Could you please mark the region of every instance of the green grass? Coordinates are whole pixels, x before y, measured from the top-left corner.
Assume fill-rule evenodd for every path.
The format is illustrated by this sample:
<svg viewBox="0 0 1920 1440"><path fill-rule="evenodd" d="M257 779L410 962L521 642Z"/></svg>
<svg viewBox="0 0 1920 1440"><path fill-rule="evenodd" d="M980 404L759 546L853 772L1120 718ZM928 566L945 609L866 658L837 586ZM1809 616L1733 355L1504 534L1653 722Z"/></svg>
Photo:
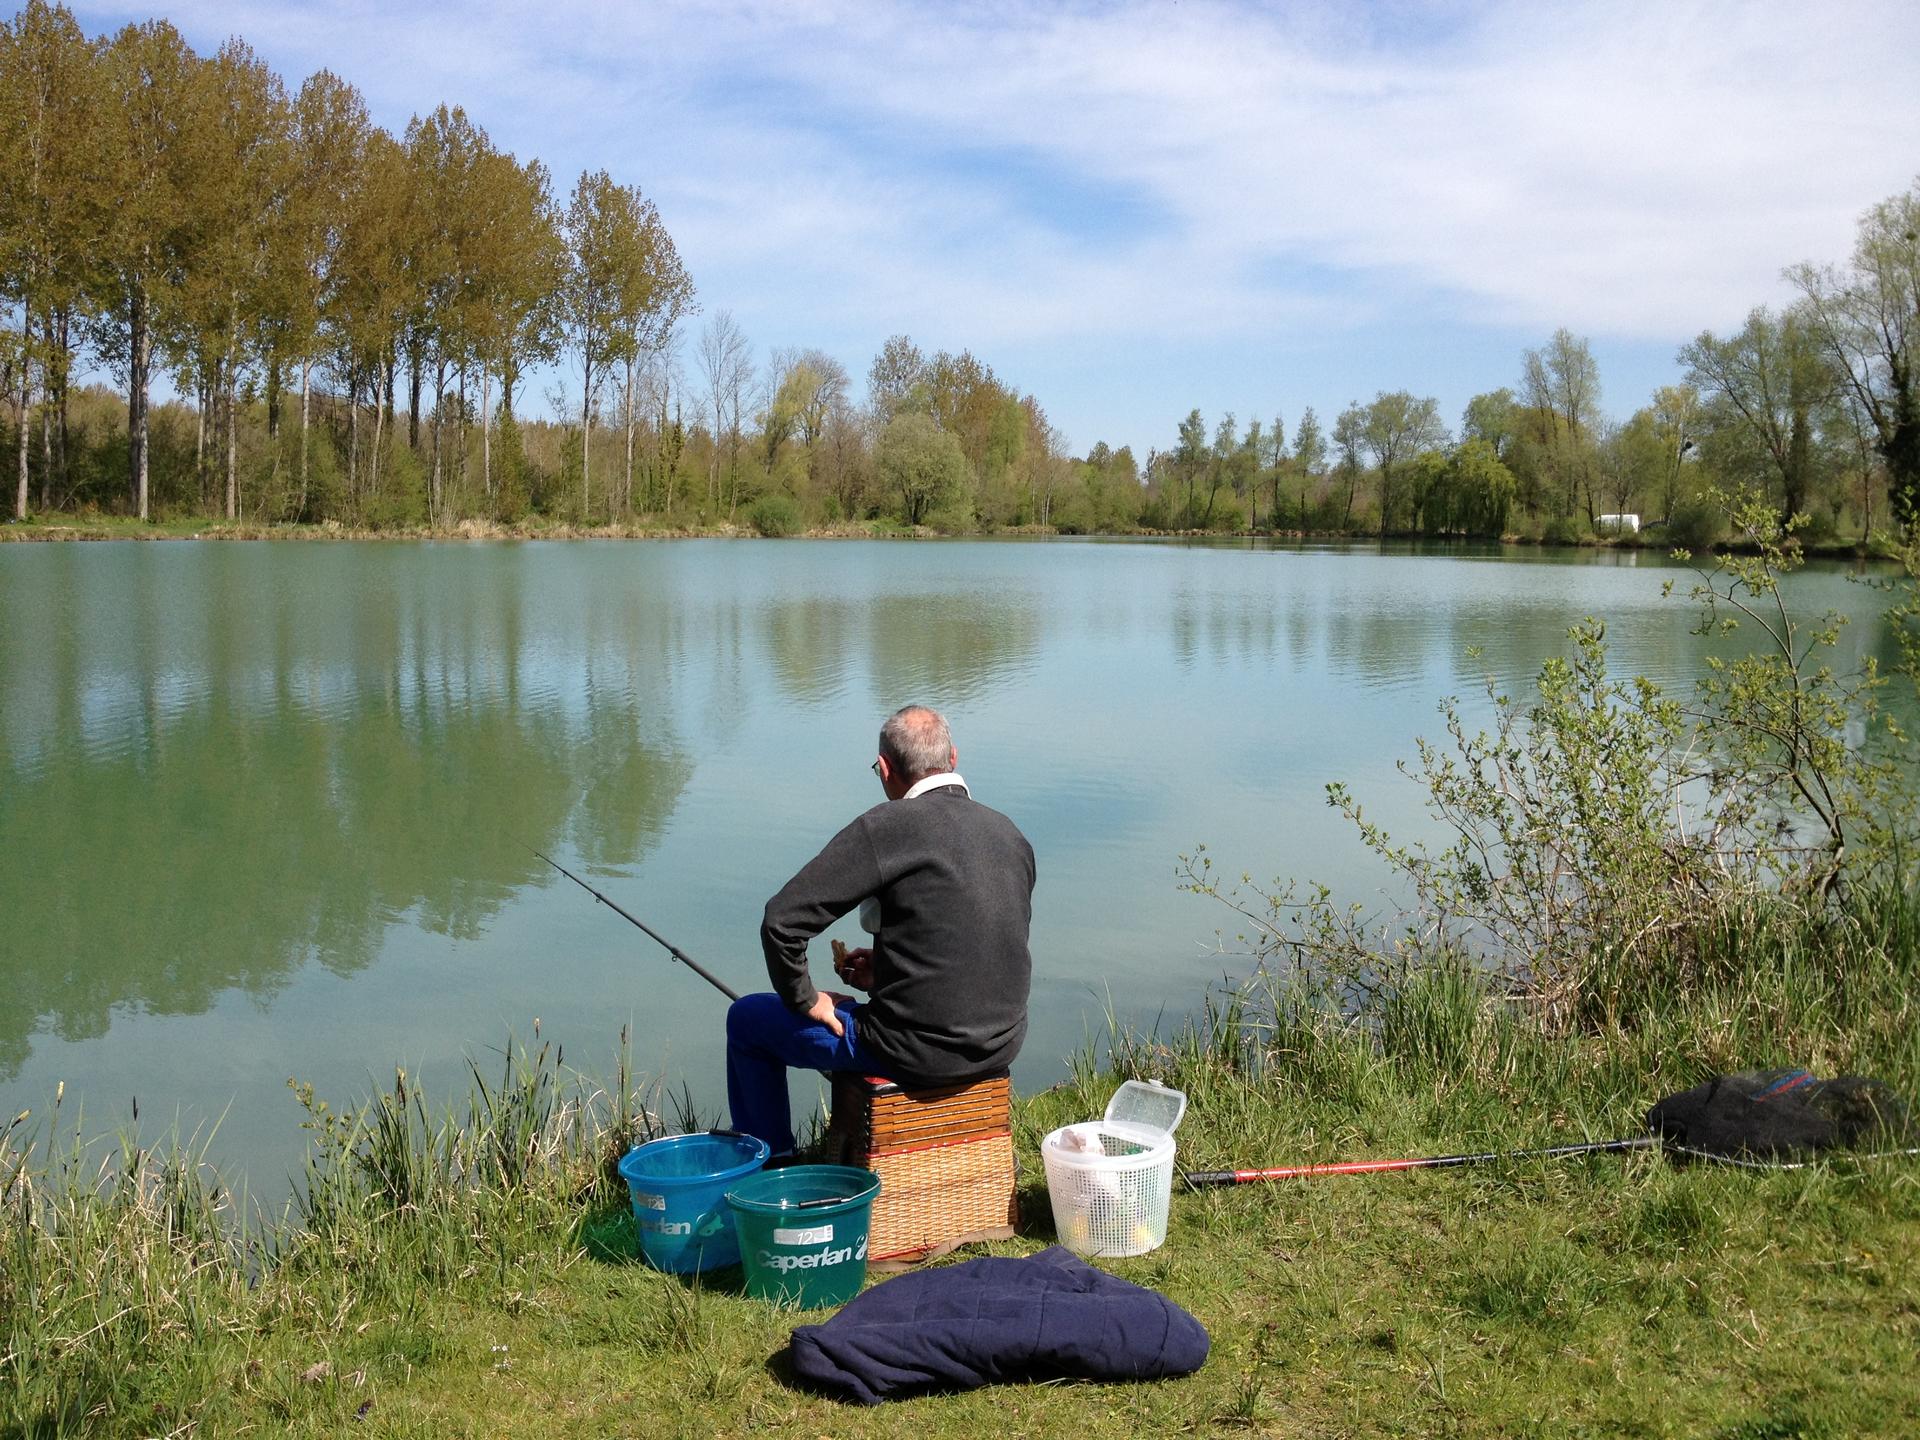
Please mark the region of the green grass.
<svg viewBox="0 0 1920 1440"><path fill-rule="evenodd" d="M607 1161L650 1129L660 1102L625 1073L596 1088L539 1050L483 1072L450 1105L421 1095L407 1080L344 1115L308 1096L314 1155L300 1208L279 1222L235 1225L232 1200L193 1154L113 1151L18 1124L0 1146L0 1435L894 1436L1214 1434L1904 1436L1920 1425L1920 1161L1869 1161L1778 1173L1676 1165L1655 1152L1187 1192L1177 1185L1167 1245L1106 1268L1170 1295L1208 1326L1214 1352L1196 1377L1147 1386L1024 1385L856 1411L792 1388L778 1358L799 1315L743 1298L735 1271L687 1282L641 1265ZM1098 1114L1121 1077L1155 1075L1190 1095L1179 1159L1193 1169L1536 1145L1639 1133L1647 1104L1715 1069L1791 1060L1882 1075L1914 1095L1920 1075L1915 901L1863 894L1845 925L1796 938L1757 916L1736 942L1748 962L1589 1033L1555 1036L1495 999L1469 972L1428 971L1359 1016L1285 981L1256 985L1175 1036L1110 1035L1060 1086L1017 1104L1024 1233L995 1252L1029 1254L1053 1238L1036 1147L1049 1128Z"/></svg>

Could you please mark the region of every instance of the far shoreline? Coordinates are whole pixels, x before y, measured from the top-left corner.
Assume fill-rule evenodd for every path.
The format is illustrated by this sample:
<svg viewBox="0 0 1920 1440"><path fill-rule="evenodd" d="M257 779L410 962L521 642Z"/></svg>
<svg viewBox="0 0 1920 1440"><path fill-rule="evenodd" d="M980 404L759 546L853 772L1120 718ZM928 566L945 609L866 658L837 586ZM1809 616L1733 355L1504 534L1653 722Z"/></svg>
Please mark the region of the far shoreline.
<svg viewBox="0 0 1920 1440"><path fill-rule="evenodd" d="M1380 541L1491 545L1515 548L1561 548L1671 553L1675 543L1658 535L1588 536L1568 539L1509 532L1498 536L1435 536L1415 532L1264 530L1212 531L1064 531L1052 526L1020 526L953 532L889 522L840 522L809 527L785 536L762 536L752 525L729 523L703 525L635 522L588 527L563 521L532 523L468 519L451 526L360 527L332 521L318 523L233 521L204 517L183 517L144 522L129 517L100 515L50 521L33 520L0 522L0 544L184 541L251 542L327 541L400 542L751 540L877 540L1088 539L1158 541L1265 541L1361 544ZM1893 558L1882 543L1833 539L1804 545L1807 558L1866 560ZM1719 551L1740 549L1717 541L1710 549Z"/></svg>

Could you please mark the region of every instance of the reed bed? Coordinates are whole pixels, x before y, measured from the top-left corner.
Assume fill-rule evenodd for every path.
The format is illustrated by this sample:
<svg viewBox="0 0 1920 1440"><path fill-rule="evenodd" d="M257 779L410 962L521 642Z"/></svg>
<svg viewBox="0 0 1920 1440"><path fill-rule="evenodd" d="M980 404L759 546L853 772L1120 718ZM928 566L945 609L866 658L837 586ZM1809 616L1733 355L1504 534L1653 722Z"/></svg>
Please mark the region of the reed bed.
<svg viewBox="0 0 1920 1440"><path fill-rule="evenodd" d="M440 1105L402 1070L389 1090L342 1111L297 1085L311 1138L303 1177L278 1215L254 1214L208 1162L205 1142L192 1137L149 1150L130 1136L88 1140L83 1117L63 1125L58 1097L50 1123L30 1130L23 1114L0 1139L0 1434L171 1431L238 1384L244 1394L263 1373L260 1350L286 1340L325 1342L358 1313L415 1314L433 1295L458 1287L511 1303L531 1266L565 1266L580 1252L584 1216L605 1211L624 1195L612 1167L629 1147L663 1132L662 1086L635 1081L623 1034L619 1072L607 1086L567 1072L550 1044L507 1045L497 1076L472 1061L467 1091Z"/></svg>

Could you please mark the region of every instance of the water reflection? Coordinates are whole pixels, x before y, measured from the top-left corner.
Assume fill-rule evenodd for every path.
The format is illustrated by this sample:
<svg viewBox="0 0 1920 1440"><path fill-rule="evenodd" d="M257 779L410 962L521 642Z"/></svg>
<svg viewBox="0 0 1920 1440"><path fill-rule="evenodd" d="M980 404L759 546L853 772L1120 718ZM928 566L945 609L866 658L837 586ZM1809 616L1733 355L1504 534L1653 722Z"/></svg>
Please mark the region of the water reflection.
<svg viewBox="0 0 1920 1440"><path fill-rule="evenodd" d="M1541 556L1532 563L1463 565L1421 554L1330 554L1294 549L1255 567L1230 568L1173 589L1165 622L1170 651L1184 671L1257 666L1291 677L1315 675L1362 692L1399 692L1428 697L1479 687L1488 676L1509 691L1526 690L1547 660L1568 653L1570 626L1590 615L1607 621L1611 668L1620 675L1645 674L1671 688L1689 689L1711 655L1730 656L1762 641L1753 625L1731 638L1696 633L1700 609L1684 595L1696 577L1645 552L1596 552L1592 564L1572 566ZM1829 610L1853 615L1830 659L1838 672L1857 670L1872 653L1884 668L1897 654L1897 642L1875 611L1885 603L1880 591L1850 583L1845 572L1832 566L1789 579L1796 618L1809 622ZM1224 567L1239 565L1244 556L1215 552L1208 558ZM1662 594L1669 579L1677 583L1674 596Z"/></svg>
<svg viewBox="0 0 1920 1440"><path fill-rule="evenodd" d="M716 565L741 553L712 547L214 546L20 547L6 557L0 637L0 803L0 954L11 982L0 994L0 1077L18 1074L37 1031L71 1042L102 1038L120 1017L200 1014L230 990L269 1004L304 963L349 977L375 962L395 925L460 942L478 942L524 888L550 878L527 847L570 852L599 873L634 874L665 837L702 754L738 748L774 684L781 709L835 709L861 690L846 742L865 747L882 696L935 696L960 707L1033 666L1045 618L1019 587L957 593L937 575L857 570L827 588L817 574L793 573L791 551L759 552L771 567Z"/></svg>
<svg viewBox="0 0 1920 1440"><path fill-rule="evenodd" d="M845 687L855 634L865 626L866 608L844 598L808 597L764 606L759 617L774 676L785 696L797 705L816 707L838 700Z"/></svg>
<svg viewBox="0 0 1920 1440"><path fill-rule="evenodd" d="M1030 595L975 593L959 594L881 594L869 601L866 637L876 689L883 695L900 696L900 703L935 695L949 708L959 709L988 695L996 687L1014 682L1031 667L1038 651L1045 615Z"/></svg>
<svg viewBox="0 0 1920 1440"><path fill-rule="evenodd" d="M434 594L401 569L300 565L297 551L268 579L226 547L207 553L200 585L182 585L165 546L139 546L107 566L52 546L49 583L31 606L18 572L8 574L8 623L0 629L0 688L9 739L0 787L0 946L9 983L0 992L0 1076L17 1072L37 1027L70 1041L105 1035L116 1013L195 1014L232 988L266 1001L309 959L343 976L367 966L396 922L459 941L477 939L520 889L546 877L527 847L569 845L595 864L631 865L659 842L693 767L630 662L655 651L636 646L620 683L570 683L535 624L515 569L471 570Z"/></svg>

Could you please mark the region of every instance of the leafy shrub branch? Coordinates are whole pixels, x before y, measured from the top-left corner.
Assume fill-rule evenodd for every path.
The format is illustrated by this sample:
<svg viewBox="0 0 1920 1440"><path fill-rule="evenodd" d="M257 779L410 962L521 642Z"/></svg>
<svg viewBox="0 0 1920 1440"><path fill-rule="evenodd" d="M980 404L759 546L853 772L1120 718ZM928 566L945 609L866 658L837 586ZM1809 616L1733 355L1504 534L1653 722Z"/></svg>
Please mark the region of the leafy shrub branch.
<svg viewBox="0 0 1920 1440"><path fill-rule="evenodd" d="M1454 698L1441 702L1445 741L1417 740L1416 760L1399 768L1422 787L1443 841L1397 843L1339 783L1326 791L1410 899L1386 917L1338 904L1323 885L1223 883L1204 847L1180 860L1184 886L1226 902L1251 928L1239 937L1262 966L1285 964L1338 987L1350 1002L1401 983L1411 971L1464 960L1493 971L1553 1029L1612 1023L1733 961L1716 937L1741 910L1784 907L1810 924L1823 924L1853 883L1913 884L1916 868L1901 839L1912 832L1916 792L1903 729L1880 701L1887 677L1870 657L1844 673L1833 663L1844 617L1797 618L1782 595L1781 580L1801 563L1792 522L1747 495L1715 496L1743 550L1703 565L1690 592L1701 613L1695 630L1739 649L1737 656L1712 655L1693 695L1682 700L1643 676L1622 680L1609 673L1605 625L1592 617L1572 628L1570 653L1545 663L1525 704L1487 681L1493 728L1470 734ZM1901 670L1920 675L1912 626L1917 600L1911 540L1907 576L1891 616L1906 646Z"/></svg>

